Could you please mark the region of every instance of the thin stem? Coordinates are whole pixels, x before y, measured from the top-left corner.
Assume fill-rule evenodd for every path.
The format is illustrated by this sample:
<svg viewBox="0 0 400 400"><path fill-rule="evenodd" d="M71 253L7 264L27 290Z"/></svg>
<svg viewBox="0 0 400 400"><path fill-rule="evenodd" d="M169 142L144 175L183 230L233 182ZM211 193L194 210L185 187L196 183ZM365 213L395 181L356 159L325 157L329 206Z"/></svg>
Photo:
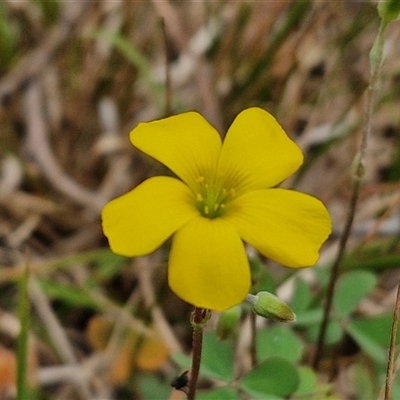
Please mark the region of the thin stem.
<svg viewBox="0 0 400 400"><path fill-rule="evenodd" d="M161 20L162 33L164 41L165 66L165 116L167 117L172 115L172 88L171 83L170 58L171 50L167 32L165 24L165 20L163 17Z"/></svg>
<svg viewBox="0 0 400 400"><path fill-rule="evenodd" d="M256 332L257 334L256 325L256 315L254 312L250 312L250 321L251 337L250 350L251 364L252 368L254 368L258 365L256 346Z"/></svg>
<svg viewBox="0 0 400 400"><path fill-rule="evenodd" d="M316 351L313 362L313 368L317 370L322 356L328 323L329 323L336 283L339 275L340 266L343 259L353 223L362 183L365 171L365 156L367 148L368 140L372 132L372 122L376 93L381 71L383 56L384 37L388 22L382 19L379 30L370 58L371 67L370 78L370 83L367 90L366 105L364 117L364 127L362 134L359 150L354 159L352 167L352 193L350 201L345 225L343 233L340 239L338 252L332 267L326 295L326 300L324 308L323 317L318 337Z"/></svg>
<svg viewBox="0 0 400 400"><path fill-rule="evenodd" d="M30 313L30 308L28 288L29 276L29 268L27 262L25 266L25 271L20 284L19 315L21 325L18 340L18 357L17 380L17 399L22 400L26 399L28 395L27 380L28 356L29 317Z"/></svg>
<svg viewBox="0 0 400 400"><path fill-rule="evenodd" d="M399 283L397 290L396 302L393 317L391 333L391 339L388 358L387 372L386 375L385 389L384 400L391 400L391 393L392 385L394 374L394 368L395 356L396 344L397 332L400 310L400 285Z"/></svg>
<svg viewBox="0 0 400 400"><path fill-rule="evenodd" d="M317 371L322 355L326 333L330 317L336 284L339 274L340 265L344 255L348 239L350 235L351 229L355 214L359 193L359 189L361 185L360 181L353 186L352 196L350 201L348 213L346 220L346 225L345 227L339 243L339 249L334 263L331 269L330 277L326 295L326 299L324 307L323 318L320 328L317 343L316 351L313 363L313 368Z"/></svg>
<svg viewBox="0 0 400 400"><path fill-rule="evenodd" d="M191 322L193 329L193 337L192 360L192 364L190 377L190 381L187 399L190 400L194 400L196 395L197 385L200 368L201 360L203 337L204 328L208 321L210 317L210 311L205 309L195 307L191 317Z"/></svg>

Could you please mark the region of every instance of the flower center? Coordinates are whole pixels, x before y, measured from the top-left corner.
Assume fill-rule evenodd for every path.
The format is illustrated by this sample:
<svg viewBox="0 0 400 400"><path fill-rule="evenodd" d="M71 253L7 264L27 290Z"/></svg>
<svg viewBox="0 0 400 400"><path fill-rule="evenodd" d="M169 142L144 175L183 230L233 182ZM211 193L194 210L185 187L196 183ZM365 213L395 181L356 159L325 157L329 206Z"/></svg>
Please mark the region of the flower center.
<svg viewBox="0 0 400 400"><path fill-rule="evenodd" d="M202 175L196 180L199 184L198 188L195 194L196 206L202 216L211 219L215 218L220 217L226 212L226 205L235 195L235 190L232 188L226 188L213 182L208 182Z"/></svg>

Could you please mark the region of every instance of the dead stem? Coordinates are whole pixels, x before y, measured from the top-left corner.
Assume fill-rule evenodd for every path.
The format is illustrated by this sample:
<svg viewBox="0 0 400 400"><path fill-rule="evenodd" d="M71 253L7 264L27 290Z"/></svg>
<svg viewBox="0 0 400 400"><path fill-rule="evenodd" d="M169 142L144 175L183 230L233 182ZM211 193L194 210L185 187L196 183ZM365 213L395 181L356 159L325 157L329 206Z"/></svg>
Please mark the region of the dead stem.
<svg viewBox="0 0 400 400"><path fill-rule="evenodd" d="M367 92L366 105L364 117L364 125L359 150L354 159L352 167L352 178L353 182L351 199L349 204L345 227L340 239L338 252L331 269L331 272L328 286L322 321L318 337L316 351L312 366L316 370L318 369L322 356L327 328L329 322L336 283L338 279L341 262L344 256L347 244L351 231L356 211L359 195L365 172L365 156L367 148L368 140L372 133L372 123L375 101L375 97L380 76L383 54L384 37L388 22L382 19L376 41L376 51L375 58L371 60L371 65L370 82Z"/></svg>

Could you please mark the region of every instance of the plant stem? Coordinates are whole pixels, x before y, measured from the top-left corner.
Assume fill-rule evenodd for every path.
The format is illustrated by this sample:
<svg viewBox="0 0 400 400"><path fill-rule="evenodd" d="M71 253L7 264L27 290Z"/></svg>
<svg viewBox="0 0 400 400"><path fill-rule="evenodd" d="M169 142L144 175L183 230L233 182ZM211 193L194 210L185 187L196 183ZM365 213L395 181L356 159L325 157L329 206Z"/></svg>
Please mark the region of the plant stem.
<svg viewBox="0 0 400 400"><path fill-rule="evenodd" d="M29 323L30 308L28 288L29 276L29 272L28 261L25 265L25 270L20 283L19 315L21 327L18 337L18 349L17 354L18 354L17 383L17 400L25 400L28 396L27 380L28 358Z"/></svg>
<svg viewBox="0 0 400 400"><path fill-rule="evenodd" d="M326 300L324 308L323 317L318 337L316 351L313 362L313 368L317 371L322 356L326 333L330 317L335 289L336 284L339 274L340 266L345 253L346 247L350 234L356 211L360 189L362 184L365 171L365 157L368 141L372 131L372 121L375 102L375 97L380 76L383 56L384 37L388 22L384 20L381 20L379 31L374 45L370 55L370 63L371 67L370 78L370 83L367 90L366 105L364 117L364 123L359 150L354 159L352 167L352 193L350 201L345 225L343 233L340 239L338 252L331 269L330 277L326 295Z"/></svg>
<svg viewBox="0 0 400 400"><path fill-rule="evenodd" d="M395 369L394 363L395 363L396 342L400 308L400 285L399 283L397 290L396 302L393 317L391 333L391 340L389 350L388 363L387 368L384 397L384 400L391 400L391 392Z"/></svg>
<svg viewBox="0 0 400 400"><path fill-rule="evenodd" d="M254 312L250 312L251 335L250 351L251 361L251 365L253 369L257 366L258 362L257 358L256 341L257 330L256 327L256 315Z"/></svg>
<svg viewBox="0 0 400 400"><path fill-rule="evenodd" d="M210 317L210 311L202 308L195 307L195 308L191 316L191 324L193 328L193 333L192 364L190 378L189 390L187 396L188 400L194 400L196 395L197 383L200 369L202 349L204 328L208 321Z"/></svg>

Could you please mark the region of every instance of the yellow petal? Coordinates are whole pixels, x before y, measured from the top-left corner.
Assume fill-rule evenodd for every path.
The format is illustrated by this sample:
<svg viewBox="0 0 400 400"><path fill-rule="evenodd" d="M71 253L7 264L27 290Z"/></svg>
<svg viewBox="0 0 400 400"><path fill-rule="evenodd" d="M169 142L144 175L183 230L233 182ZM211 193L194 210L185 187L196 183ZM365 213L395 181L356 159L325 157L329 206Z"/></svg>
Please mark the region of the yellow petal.
<svg viewBox="0 0 400 400"><path fill-rule="evenodd" d="M266 188L277 185L296 171L303 162L303 156L300 149L287 135L272 115L259 108L250 108L241 112L236 118L229 129L223 143L219 166L219 176L223 176L227 186L233 185L238 193L243 193L250 190Z"/></svg>
<svg viewBox="0 0 400 400"><path fill-rule="evenodd" d="M102 211L102 220L103 230L109 241L111 250L115 253L126 256L138 256L150 253L158 247L179 228L189 220L198 214L190 189L183 183L177 179L169 177L154 177L145 181L131 191L109 202Z"/></svg>
<svg viewBox="0 0 400 400"><path fill-rule="evenodd" d="M230 205L230 211L224 216L236 226L242 239L254 247L264 255L286 266L293 267L299 267L312 266L318 260L320 248L331 232L331 223L329 214L321 201L309 195L285 189L267 189L248 193L234 200Z"/></svg>
<svg viewBox="0 0 400 400"><path fill-rule="evenodd" d="M205 175L211 171L215 171L221 146L221 140L217 131L197 112L189 112L156 121L141 123L130 132L130 139L132 144L145 153L159 161L169 168L192 188L195 188L199 177Z"/></svg>
<svg viewBox="0 0 400 400"><path fill-rule="evenodd" d="M182 299L198 307L216 310L222 310L227 309L242 302L250 289L250 270L243 244L233 226L221 218L209 219L198 216L182 227L174 236L169 261L168 278L171 289Z"/></svg>

